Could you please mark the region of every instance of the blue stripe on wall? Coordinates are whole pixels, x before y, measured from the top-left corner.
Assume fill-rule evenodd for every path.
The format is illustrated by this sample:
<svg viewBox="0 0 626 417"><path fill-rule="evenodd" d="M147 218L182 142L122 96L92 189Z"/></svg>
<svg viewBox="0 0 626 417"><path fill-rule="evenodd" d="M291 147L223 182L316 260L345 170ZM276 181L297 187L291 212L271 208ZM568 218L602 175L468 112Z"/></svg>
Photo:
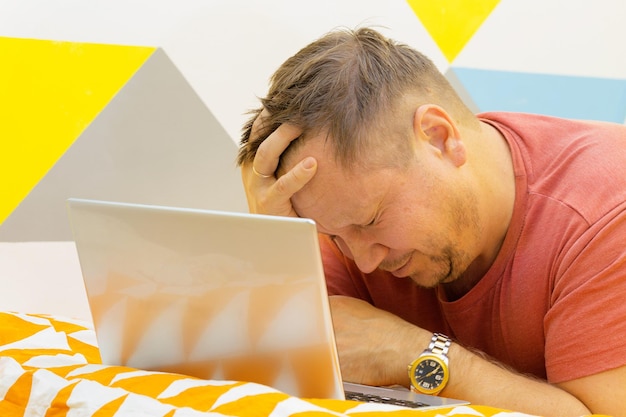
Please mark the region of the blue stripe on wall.
<svg viewBox="0 0 626 417"><path fill-rule="evenodd" d="M615 79L509 72L453 67L448 70L448 77L456 79L480 111L514 111L545 114L563 117L609 121L623 124L626 118L626 79Z"/></svg>

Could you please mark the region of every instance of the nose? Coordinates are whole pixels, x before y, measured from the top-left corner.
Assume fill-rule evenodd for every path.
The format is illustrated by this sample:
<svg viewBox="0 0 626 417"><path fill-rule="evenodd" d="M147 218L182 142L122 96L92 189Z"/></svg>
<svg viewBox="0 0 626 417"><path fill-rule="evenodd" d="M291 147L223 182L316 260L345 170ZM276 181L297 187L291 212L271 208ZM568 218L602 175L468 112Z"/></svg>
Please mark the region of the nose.
<svg viewBox="0 0 626 417"><path fill-rule="evenodd" d="M370 273L374 271L386 257L390 249L374 241L366 239L362 236L354 237L343 237L335 236L334 240L341 251L355 262L360 271L364 273Z"/></svg>

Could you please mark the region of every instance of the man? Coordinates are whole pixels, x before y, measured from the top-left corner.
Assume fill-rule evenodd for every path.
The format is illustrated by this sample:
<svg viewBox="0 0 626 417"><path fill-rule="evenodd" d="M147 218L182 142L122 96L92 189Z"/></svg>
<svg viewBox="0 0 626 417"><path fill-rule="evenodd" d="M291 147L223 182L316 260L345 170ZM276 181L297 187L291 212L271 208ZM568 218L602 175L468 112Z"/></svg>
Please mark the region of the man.
<svg viewBox="0 0 626 417"><path fill-rule="evenodd" d="M626 127L607 123L573 121L535 115L506 113L472 114L430 60L411 48L387 39L372 29L336 30L307 46L283 64L273 76L267 97L244 131L239 159L251 212L312 218L317 221L343 376L346 380L373 385L402 384L418 391L465 399L471 402L542 415L575 416L594 412L626 417L626 131Z"/></svg>

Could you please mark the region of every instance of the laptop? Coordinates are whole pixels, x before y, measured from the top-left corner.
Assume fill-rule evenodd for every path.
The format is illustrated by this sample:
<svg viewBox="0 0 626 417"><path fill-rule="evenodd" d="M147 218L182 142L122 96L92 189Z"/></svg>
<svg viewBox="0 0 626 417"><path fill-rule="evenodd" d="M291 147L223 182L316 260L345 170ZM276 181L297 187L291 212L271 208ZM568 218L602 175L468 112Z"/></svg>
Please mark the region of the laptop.
<svg viewBox="0 0 626 417"><path fill-rule="evenodd" d="M300 398L351 398L417 407L452 406L463 402L445 398L416 394L404 389L370 387L342 382L315 223L306 219L80 199L68 199L67 208L103 364L183 374L208 379L258 382Z"/></svg>

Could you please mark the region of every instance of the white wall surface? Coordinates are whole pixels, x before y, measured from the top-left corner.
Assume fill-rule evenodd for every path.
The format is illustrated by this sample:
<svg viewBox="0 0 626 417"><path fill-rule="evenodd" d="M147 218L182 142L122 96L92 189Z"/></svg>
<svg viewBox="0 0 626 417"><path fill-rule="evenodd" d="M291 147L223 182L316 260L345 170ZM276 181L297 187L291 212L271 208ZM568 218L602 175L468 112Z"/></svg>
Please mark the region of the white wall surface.
<svg viewBox="0 0 626 417"><path fill-rule="evenodd" d="M74 242L0 242L0 310L39 314L55 314L90 321L91 315L87 301L80 268Z"/></svg>

